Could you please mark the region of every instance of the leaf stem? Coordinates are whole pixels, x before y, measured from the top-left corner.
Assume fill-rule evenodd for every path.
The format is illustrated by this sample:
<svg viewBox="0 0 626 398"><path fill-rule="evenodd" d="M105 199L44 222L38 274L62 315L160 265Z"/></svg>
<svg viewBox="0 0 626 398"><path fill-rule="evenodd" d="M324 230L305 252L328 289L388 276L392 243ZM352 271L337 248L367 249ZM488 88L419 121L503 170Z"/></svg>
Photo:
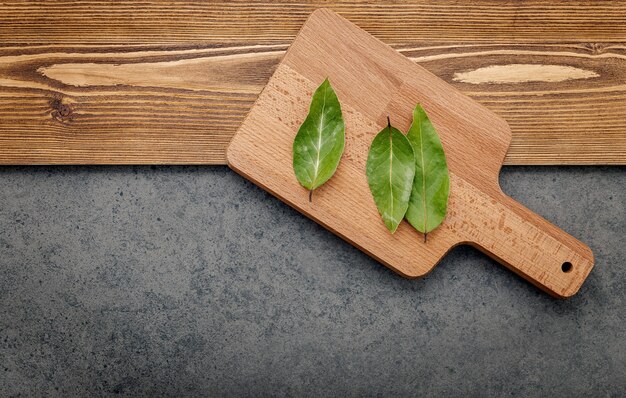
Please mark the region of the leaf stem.
<svg viewBox="0 0 626 398"><path fill-rule="evenodd" d="M427 237L428 233L424 233L424 243L428 242L427 241Z"/></svg>
<svg viewBox="0 0 626 398"><path fill-rule="evenodd" d="M313 190L309 190L309 202L312 202L312 198Z"/></svg>

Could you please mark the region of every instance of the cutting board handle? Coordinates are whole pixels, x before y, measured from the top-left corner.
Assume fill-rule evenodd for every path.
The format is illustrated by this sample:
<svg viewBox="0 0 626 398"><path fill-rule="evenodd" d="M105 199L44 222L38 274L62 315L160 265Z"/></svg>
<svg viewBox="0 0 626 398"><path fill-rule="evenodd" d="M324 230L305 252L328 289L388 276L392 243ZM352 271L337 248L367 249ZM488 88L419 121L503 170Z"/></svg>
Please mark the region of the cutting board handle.
<svg viewBox="0 0 626 398"><path fill-rule="evenodd" d="M458 202L462 207L463 221L459 226L459 234L466 243L476 247L542 289L554 296L562 298L569 297L576 293L592 269L594 261L592 252L586 245L547 221L502 192L499 188L491 194L485 194L468 183L460 182L460 190L464 198ZM479 226L481 233L476 233Z"/></svg>

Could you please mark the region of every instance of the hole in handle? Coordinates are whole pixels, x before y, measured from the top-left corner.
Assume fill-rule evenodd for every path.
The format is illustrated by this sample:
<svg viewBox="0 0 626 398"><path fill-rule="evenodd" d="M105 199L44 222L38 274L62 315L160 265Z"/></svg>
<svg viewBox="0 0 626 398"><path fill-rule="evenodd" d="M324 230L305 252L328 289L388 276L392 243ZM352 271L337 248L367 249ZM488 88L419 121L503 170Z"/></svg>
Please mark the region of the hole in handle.
<svg viewBox="0 0 626 398"><path fill-rule="evenodd" d="M571 272L573 268L573 266L571 262L564 262L561 267L562 271L562 272L567 273Z"/></svg>

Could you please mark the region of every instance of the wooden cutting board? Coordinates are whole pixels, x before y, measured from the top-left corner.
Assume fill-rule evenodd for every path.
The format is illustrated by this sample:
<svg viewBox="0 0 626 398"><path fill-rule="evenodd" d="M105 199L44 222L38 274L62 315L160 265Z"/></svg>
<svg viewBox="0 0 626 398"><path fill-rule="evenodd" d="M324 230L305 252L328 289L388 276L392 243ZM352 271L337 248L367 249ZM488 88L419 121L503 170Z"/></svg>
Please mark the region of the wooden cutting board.
<svg viewBox="0 0 626 398"><path fill-rule="evenodd" d="M484 107L367 33L331 11L320 9L310 16L232 140L227 151L228 165L236 171L404 276L419 277L427 274L450 249L459 244L473 245L547 292L559 297L568 297L575 294L593 267L593 255L588 247L504 194L499 187L498 175L511 139L511 132L506 122ZM366 181L365 166L369 146L374 136L385 126L388 114L394 125L404 131L410 126L413 106L421 102L438 131L445 149L451 175L451 184L448 215L442 225L430 234L427 244L418 232L404 221L393 235L388 232L379 216ZM313 202L309 204L307 191L298 184L292 168L292 143L299 126L305 118L313 91L328 76L342 104L346 127L346 143L344 155L335 176L315 192Z"/></svg>

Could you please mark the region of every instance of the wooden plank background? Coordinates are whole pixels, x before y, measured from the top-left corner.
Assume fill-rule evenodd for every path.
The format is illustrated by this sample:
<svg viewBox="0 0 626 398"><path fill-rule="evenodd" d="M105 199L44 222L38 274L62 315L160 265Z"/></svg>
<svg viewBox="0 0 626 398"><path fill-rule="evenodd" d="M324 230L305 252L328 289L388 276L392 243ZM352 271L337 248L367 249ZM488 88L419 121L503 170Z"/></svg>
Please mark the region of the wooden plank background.
<svg viewBox="0 0 626 398"><path fill-rule="evenodd" d="M451 1L191 1L12 1L0 3L0 164L186 164L225 164L225 147L307 16L319 6L333 9L504 117L515 133L506 164L626 164L626 3L618 1Z"/></svg>

